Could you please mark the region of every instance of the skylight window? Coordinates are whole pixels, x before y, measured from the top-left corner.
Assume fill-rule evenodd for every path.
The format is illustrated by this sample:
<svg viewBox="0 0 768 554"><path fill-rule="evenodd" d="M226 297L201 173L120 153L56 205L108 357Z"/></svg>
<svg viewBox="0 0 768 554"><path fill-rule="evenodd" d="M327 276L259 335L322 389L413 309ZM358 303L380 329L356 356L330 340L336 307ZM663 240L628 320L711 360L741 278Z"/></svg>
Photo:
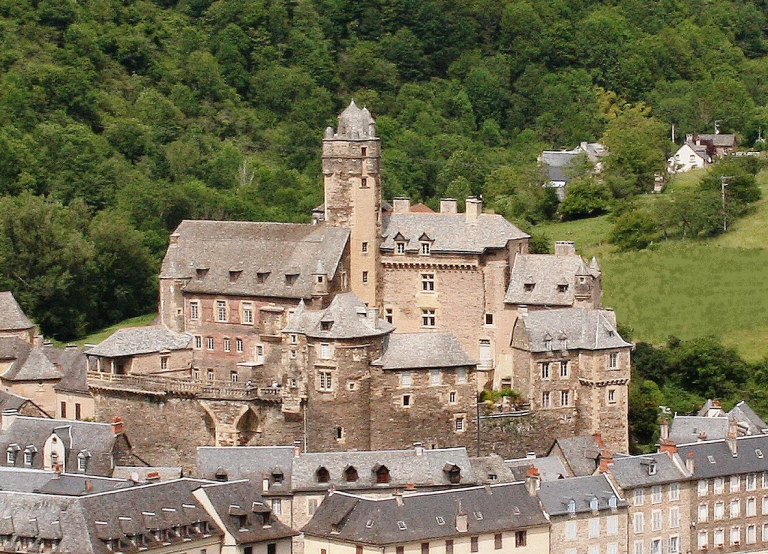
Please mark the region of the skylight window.
<svg viewBox="0 0 768 554"><path fill-rule="evenodd" d="M374 524L374 520L368 520L366 523L366 528L370 529L371 528L372 528Z"/></svg>
<svg viewBox="0 0 768 554"><path fill-rule="evenodd" d="M474 512L473 511L474 516L478 521L483 520L483 516L482 512L478 511Z"/></svg>
<svg viewBox="0 0 768 554"><path fill-rule="evenodd" d="M755 453L757 457L757 458L761 459L764 457L763 453L761 449L755 449Z"/></svg>
<svg viewBox="0 0 768 554"><path fill-rule="evenodd" d="M436 521L438 524L439 525L445 525L445 521L443 517L441 516L436 516Z"/></svg>
<svg viewBox="0 0 768 554"><path fill-rule="evenodd" d="M712 464L716 463L716 462L713 456L709 455L711 456L707 456L708 461Z"/></svg>
<svg viewBox="0 0 768 554"><path fill-rule="evenodd" d="M398 521L397 524L399 529L402 530L407 530L407 526L405 522L403 521Z"/></svg>

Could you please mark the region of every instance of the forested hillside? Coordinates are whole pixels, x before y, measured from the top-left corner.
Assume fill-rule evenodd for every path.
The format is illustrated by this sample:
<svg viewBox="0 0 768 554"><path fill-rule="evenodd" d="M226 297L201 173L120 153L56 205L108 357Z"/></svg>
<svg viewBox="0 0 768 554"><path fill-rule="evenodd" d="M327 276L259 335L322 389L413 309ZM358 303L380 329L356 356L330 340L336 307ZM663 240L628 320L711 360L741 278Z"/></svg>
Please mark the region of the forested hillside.
<svg viewBox="0 0 768 554"><path fill-rule="evenodd" d="M532 163L541 148L570 147L583 140L602 140L618 153L611 191L616 197L643 189L651 173L663 165L669 127L675 123L679 132L710 132L716 119L724 132L735 131L749 144L768 126L768 1L618 0L612 3L587 0L377 0L155 0L0 0L0 289L11 289L47 334L63 339L151 309L155 301L155 276L168 234L182 218L205 218L302 221L322 199L319 157L322 131L351 98L373 110L383 142L386 197L405 194L433 205L438 197L484 193L493 207L524 224L552 216L557 204L537 183Z"/></svg>

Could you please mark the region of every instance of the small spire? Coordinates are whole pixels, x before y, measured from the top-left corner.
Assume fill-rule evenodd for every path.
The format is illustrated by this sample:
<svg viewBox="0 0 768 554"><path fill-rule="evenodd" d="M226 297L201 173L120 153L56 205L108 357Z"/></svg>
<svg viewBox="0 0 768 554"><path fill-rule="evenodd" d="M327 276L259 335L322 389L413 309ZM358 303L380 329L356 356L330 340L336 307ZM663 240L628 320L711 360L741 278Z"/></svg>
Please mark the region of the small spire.
<svg viewBox="0 0 768 554"><path fill-rule="evenodd" d="M599 272L600 271L600 267L596 257L593 256L590 262L589 268L595 270Z"/></svg>
<svg viewBox="0 0 768 554"><path fill-rule="evenodd" d="M591 274L586 265L583 259L580 259L580 264L577 270L575 275L580 276L591 275Z"/></svg>

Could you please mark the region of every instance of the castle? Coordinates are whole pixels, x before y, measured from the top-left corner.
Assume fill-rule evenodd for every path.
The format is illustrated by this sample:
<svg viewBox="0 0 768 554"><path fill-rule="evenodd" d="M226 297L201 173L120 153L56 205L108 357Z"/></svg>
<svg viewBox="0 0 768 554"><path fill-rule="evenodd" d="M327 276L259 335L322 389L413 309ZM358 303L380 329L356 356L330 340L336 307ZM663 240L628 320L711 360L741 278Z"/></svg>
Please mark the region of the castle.
<svg viewBox="0 0 768 554"><path fill-rule="evenodd" d="M458 212L456 199L441 199L439 214L398 197L390 205L381 199L381 145L370 112L352 103L340 116L338 127L326 129L323 145L324 204L315 211L312 224L183 221L173 234L160 272L160 327L117 334L89 352L89 385L96 397L97 420L120 415L138 438L160 425L174 428L180 421L187 432L172 445L148 447L166 464L180 464L172 455L188 450L187 444L288 444L300 439L312 451L405 448L417 441L435 447L458 445L512 455L531 450L544 451L556 436L599 433L613 451L628 451L628 386L631 345L618 335L614 313L601 307L601 272L596 260L586 264L570 242L557 243L554 255L528 254L529 236L497 214L484 213L480 198L467 198L465 214ZM505 405L479 409L476 398L482 389L514 389L522 396L517 410Z"/></svg>

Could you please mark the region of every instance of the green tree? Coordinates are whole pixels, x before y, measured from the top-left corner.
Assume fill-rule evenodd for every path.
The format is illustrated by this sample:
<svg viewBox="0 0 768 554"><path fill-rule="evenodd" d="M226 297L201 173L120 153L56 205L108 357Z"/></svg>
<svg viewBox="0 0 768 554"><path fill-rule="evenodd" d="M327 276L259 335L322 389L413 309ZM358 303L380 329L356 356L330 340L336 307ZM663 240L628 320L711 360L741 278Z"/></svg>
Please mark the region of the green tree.
<svg viewBox="0 0 768 554"><path fill-rule="evenodd" d="M565 220L572 220L599 215L607 211L611 198L611 194L607 186L591 176L570 180L567 186L565 197L558 207L558 211Z"/></svg>
<svg viewBox="0 0 768 554"><path fill-rule="evenodd" d="M626 251L646 248L654 239L657 233L657 224L655 219L649 211L644 209L626 210L616 217L609 237L609 241L620 249Z"/></svg>

